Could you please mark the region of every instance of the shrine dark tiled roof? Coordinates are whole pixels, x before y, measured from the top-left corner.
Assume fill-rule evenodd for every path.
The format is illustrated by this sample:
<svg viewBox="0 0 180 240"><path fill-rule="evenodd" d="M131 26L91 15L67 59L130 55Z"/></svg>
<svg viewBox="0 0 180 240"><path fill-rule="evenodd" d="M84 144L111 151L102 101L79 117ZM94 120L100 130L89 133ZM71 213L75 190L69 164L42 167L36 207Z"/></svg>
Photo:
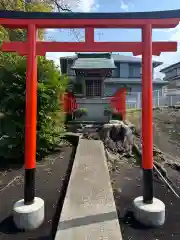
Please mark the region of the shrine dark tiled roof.
<svg viewBox="0 0 180 240"><path fill-rule="evenodd" d="M134 63L138 63L142 61L142 59L138 57L122 55L121 54L101 53L76 53L76 55L70 56L65 56L60 58L63 59L71 60L75 61L77 65L73 65L74 69L77 67L79 69L78 65L79 66L83 61L85 66L89 65L88 66L88 69L92 68L96 65L95 69L100 68L106 68L107 64L111 64L109 65L113 68L111 69L116 68L113 62L113 66L115 67L112 67L112 62L110 61L117 62L123 62ZM161 65L162 63L163 62L155 61L153 59L153 66L156 67ZM104 60L104 58L106 59L110 58L111 60L112 61ZM100 65L103 65L104 63L104 67L100 67ZM79 59L78 63L77 60L77 59ZM100 57L101 55L101 59Z"/></svg>
<svg viewBox="0 0 180 240"><path fill-rule="evenodd" d="M78 58L75 61L72 67L72 69L115 69L116 67L114 63L114 59L112 58L111 54L107 53L100 53L98 54L78 54Z"/></svg>

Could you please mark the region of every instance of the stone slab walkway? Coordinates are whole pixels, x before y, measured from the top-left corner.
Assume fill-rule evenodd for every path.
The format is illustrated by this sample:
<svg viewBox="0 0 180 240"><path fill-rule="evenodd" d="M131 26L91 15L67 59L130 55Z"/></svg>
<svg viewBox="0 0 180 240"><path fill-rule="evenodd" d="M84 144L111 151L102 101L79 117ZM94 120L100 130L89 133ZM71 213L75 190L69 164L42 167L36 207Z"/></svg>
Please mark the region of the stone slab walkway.
<svg viewBox="0 0 180 240"><path fill-rule="evenodd" d="M122 237L117 215L108 169L103 144L101 141L89 140L80 139L76 154L72 171L67 191L56 234L55 240L59 240L63 239L69 240L73 239L84 240L98 240L102 239L115 240L121 240Z"/></svg>

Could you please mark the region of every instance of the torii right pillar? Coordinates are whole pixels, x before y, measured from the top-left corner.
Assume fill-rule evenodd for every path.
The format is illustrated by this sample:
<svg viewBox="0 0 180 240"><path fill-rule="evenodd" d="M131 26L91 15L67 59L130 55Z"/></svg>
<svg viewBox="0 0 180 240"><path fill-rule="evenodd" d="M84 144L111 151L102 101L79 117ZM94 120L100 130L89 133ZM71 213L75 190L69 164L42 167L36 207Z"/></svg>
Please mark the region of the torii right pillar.
<svg viewBox="0 0 180 240"><path fill-rule="evenodd" d="M149 204L153 202L153 98L152 91L153 93L152 80L152 29L151 24L147 24L142 30L142 157L143 179L144 182L143 187L143 202Z"/></svg>
<svg viewBox="0 0 180 240"><path fill-rule="evenodd" d="M155 227L163 225L165 221L165 206L163 202L156 198L154 198L153 189L153 98L152 75L152 24L146 24L142 29L142 158L143 180L143 196L137 198L133 201L135 218L143 224L149 226L155 226Z"/></svg>

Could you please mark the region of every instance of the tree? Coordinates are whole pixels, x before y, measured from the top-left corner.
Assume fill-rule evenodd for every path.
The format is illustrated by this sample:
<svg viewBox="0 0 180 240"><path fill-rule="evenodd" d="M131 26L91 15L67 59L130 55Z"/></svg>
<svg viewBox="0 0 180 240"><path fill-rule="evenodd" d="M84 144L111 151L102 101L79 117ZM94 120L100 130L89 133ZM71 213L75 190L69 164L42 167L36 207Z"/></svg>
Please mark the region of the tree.
<svg viewBox="0 0 180 240"><path fill-rule="evenodd" d="M0 119L0 159L11 159L22 160L24 153L25 120L25 99L26 59L12 54L3 54L0 58L1 65L0 66L0 112L5 115ZM60 76L59 70L55 66L53 61L46 60L44 57L38 57L38 104L37 141L37 156L41 156L50 151L61 141L61 137L64 131L63 124L63 113L60 106L60 95L64 93L68 83L68 79L64 76Z"/></svg>
<svg viewBox="0 0 180 240"><path fill-rule="evenodd" d="M23 159L24 151L25 121L25 93L26 71L26 58L8 53L0 53L0 114L1 112L0 121L0 159L12 159L19 160ZM63 119L64 117L63 112L60 107L60 103L59 99L61 94L63 94L68 84L68 79L64 76L60 76L59 70L55 66L53 62L47 60L43 57L38 57L38 112L37 135L37 156L41 156L50 151L61 141L61 136L64 131ZM30 12L31 11L61 11L59 10L66 11L67 4L63 5L65 1L47 0L33 0L29 1L19 0L0 0L0 10L18 10ZM13 41L21 41L26 40L26 31L19 29L18 30L6 29L0 26L0 41L8 40ZM44 39L44 32L39 32L39 38Z"/></svg>
<svg viewBox="0 0 180 240"><path fill-rule="evenodd" d="M63 12L72 12L74 8L77 8L81 2L80 0L41 0L46 4L51 4L49 5L53 6L54 11Z"/></svg>
<svg viewBox="0 0 180 240"><path fill-rule="evenodd" d="M81 2L80 0L0 0L0 10L12 10L16 11L33 12L50 12L54 11L59 12L73 12L73 10L78 8L80 6ZM26 31L22 29L15 30L11 29L5 29L2 27L0 27L0 41L4 40L13 41L22 41L26 40L26 35L27 37ZM75 37L77 41L81 41L82 39L81 34L82 36L81 31L73 29L71 32ZM41 29L41 30L38 31L38 36L41 41L44 37L44 35L45 31Z"/></svg>
<svg viewBox="0 0 180 240"><path fill-rule="evenodd" d="M0 10L11 10L16 11L35 12L51 12L53 9L53 5L51 4L47 2L49 1L35 0L28 1L20 0L0 0ZM0 29L0 40L18 41L22 41L26 40L26 35L27 37L26 31L22 29L15 30L11 29L6 29L2 27ZM39 30L38 32L38 36L41 41L44 37L44 30Z"/></svg>

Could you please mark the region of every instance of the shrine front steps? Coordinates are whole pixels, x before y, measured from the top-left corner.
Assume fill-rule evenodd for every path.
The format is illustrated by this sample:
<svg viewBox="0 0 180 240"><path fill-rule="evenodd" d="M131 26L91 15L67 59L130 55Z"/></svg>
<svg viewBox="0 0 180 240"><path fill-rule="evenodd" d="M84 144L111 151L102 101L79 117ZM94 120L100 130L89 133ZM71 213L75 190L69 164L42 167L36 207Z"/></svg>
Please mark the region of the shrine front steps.
<svg viewBox="0 0 180 240"><path fill-rule="evenodd" d="M104 239L113 240L121 240L122 238L120 227L113 195L104 149L103 142L96 140L90 140L80 139L78 144L73 166L71 176L69 182L65 199L57 229L55 240L96 240Z"/></svg>

